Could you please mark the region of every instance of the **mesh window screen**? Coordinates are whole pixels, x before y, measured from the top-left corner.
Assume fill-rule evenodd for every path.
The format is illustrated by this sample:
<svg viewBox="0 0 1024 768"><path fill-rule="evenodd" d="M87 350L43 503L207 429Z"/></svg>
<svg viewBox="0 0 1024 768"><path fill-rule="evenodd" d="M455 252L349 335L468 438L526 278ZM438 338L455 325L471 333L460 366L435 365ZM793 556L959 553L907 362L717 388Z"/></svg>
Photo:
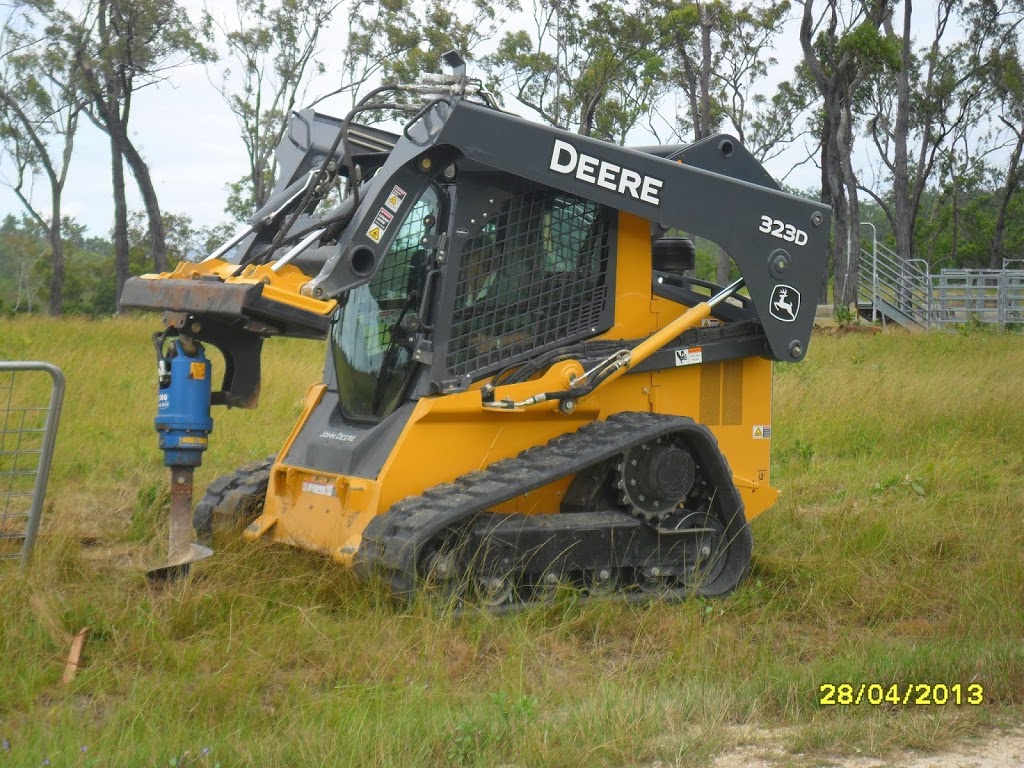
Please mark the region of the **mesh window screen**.
<svg viewBox="0 0 1024 768"><path fill-rule="evenodd" d="M599 324L606 297L610 233L609 210L589 201L553 191L516 195L504 203L499 214L465 246L459 271L447 363L450 372L457 375L482 371L530 352L590 336Z"/></svg>

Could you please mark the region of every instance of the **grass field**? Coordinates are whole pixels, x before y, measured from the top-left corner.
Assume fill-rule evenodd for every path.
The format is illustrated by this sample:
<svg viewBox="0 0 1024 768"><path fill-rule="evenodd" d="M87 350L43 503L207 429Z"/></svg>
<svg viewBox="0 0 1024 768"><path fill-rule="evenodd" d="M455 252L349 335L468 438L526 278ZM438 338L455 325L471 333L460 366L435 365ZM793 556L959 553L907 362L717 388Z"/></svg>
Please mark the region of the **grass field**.
<svg viewBox="0 0 1024 768"><path fill-rule="evenodd" d="M1024 412L1024 337L989 333L815 337L805 364L776 367L773 466L782 501L754 522L755 556L752 577L727 600L670 605L579 604L571 597L517 615L452 617L426 603L401 611L320 556L269 545L232 545L202 566L189 586L150 592L141 572L162 555L164 528L158 509L167 480L151 425L154 408L153 318L103 321L0 319L0 359L47 359L66 370L69 390L35 565L24 579L11 562L0 567L0 765L107 766L613 766L692 765L744 741L748 726L774 731L785 750L806 755L941 748L987 726L1020 722L1024 685ZM262 405L256 412L220 411L199 485L247 460L273 453L297 416L305 386L319 377L324 351L316 344L268 342ZM819 706L819 685L845 682L883 685L929 683L984 685L983 706ZM71 635L89 626L82 669L70 686L60 684Z"/></svg>

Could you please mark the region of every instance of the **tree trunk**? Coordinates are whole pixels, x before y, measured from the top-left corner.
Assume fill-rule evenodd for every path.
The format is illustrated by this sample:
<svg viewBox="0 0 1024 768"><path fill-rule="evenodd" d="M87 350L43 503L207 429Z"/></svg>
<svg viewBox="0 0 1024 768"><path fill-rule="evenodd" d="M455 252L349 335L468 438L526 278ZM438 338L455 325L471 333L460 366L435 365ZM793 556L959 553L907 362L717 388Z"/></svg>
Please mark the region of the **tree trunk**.
<svg viewBox="0 0 1024 768"><path fill-rule="evenodd" d="M959 264L959 243L961 212L961 203L959 183L955 173L952 180L952 216L951 251L948 255L951 264L955 266Z"/></svg>
<svg viewBox="0 0 1024 768"><path fill-rule="evenodd" d="M159 204L147 164L129 139L123 126L117 126L118 130L112 132L112 145L116 145L120 153L128 163L135 178L146 209L151 238L151 252L155 270L159 272L168 271L168 260L164 229Z"/></svg>
<svg viewBox="0 0 1024 768"><path fill-rule="evenodd" d="M1019 131L1017 135L1017 141L1012 154L1000 206L995 224L990 253L989 265L990 269L1002 269L1002 263L1007 210L1012 196L1019 184L1019 166L1022 150L1024 146L1024 131Z"/></svg>
<svg viewBox="0 0 1024 768"><path fill-rule="evenodd" d="M697 138L705 138L710 135L712 124L711 76L712 58L712 44L711 35L713 22L709 15L709 11L706 4L701 9L701 30L702 58L700 70L700 121L701 135Z"/></svg>
<svg viewBox="0 0 1024 768"><path fill-rule="evenodd" d="M120 297L125 283L129 276L129 247L127 231L127 209L125 191L124 168L123 158L112 138L110 142L111 154L112 186L114 202L114 219L113 236L116 290L115 299L115 312L120 313Z"/></svg>
<svg viewBox="0 0 1024 768"><path fill-rule="evenodd" d="M847 206L846 233L845 241L841 243L846 255L841 272L837 260L835 306L848 307L857 300L859 277L860 249L859 218L859 204L856 177L852 167L852 148L854 137L852 132L853 118L851 110L852 94L852 85L845 94L841 108L839 126L836 132L837 142L843 146L840 152L841 182L845 188Z"/></svg>
<svg viewBox="0 0 1024 768"><path fill-rule="evenodd" d="M847 257L841 286L837 291L837 305L847 307L857 301L859 284L860 262L859 207L858 193L855 178L851 175L847 181L849 219L847 223L848 238L847 246ZM837 285L841 282L837 279Z"/></svg>
<svg viewBox="0 0 1024 768"><path fill-rule="evenodd" d="M908 144L910 101L909 71L912 65L911 34L912 0L904 0L904 20L900 70L897 74L897 101L895 127L893 138L894 155L893 160L893 223L897 254L904 260L914 259L913 227L914 217L911 209L910 190L910 171L908 157ZM924 173L923 169L918 169L918 173Z"/></svg>
<svg viewBox="0 0 1024 768"><path fill-rule="evenodd" d="M821 192L822 202L831 206L832 196L832 191L828 179L828 161L831 138L831 132L828 120L821 121L821 160L820 165L821 187Z"/></svg>
<svg viewBox="0 0 1024 768"><path fill-rule="evenodd" d="M48 237L51 249L52 269L49 304L49 314L55 317L61 315L63 310L63 287L65 275L65 270L61 223L61 190L54 188L51 198L52 209L51 220L48 230Z"/></svg>
<svg viewBox="0 0 1024 768"><path fill-rule="evenodd" d="M831 125L828 148L824 155L825 162L823 167L828 195L833 214L833 224L832 261L835 279L833 291L833 302L835 306L843 306L842 295L844 291L848 272L848 245L850 234L850 221L847 194L847 186L844 182L842 155L843 150L840 139L841 132L838 127L842 119L841 115L843 108L835 92L831 88L825 98L826 119Z"/></svg>
<svg viewBox="0 0 1024 768"><path fill-rule="evenodd" d="M720 245L718 248L718 259L716 271L716 282L722 286L726 286L729 281L731 261L730 256Z"/></svg>
<svg viewBox="0 0 1024 768"><path fill-rule="evenodd" d="M821 125L821 158L820 162L821 194L822 202L831 206L833 198L828 176L829 172L829 165L831 133L828 120L822 120ZM828 293L830 278L834 276L835 270L835 256L832 248L826 258L826 267L822 276L818 300L818 304L825 305L829 303ZM835 224L832 233L834 238Z"/></svg>

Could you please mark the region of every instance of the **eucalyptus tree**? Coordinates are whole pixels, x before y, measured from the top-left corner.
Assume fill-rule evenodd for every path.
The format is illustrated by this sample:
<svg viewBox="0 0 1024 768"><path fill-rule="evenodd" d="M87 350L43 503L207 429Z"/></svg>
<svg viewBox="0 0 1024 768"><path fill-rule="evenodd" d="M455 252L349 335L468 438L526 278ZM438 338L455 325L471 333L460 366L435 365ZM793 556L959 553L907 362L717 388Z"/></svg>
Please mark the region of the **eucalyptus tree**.
<svg viewBox="0 0 1024 768"><path fill-rule="evenodd" d="M872 99L866 128L881 170L872 187L864 187L886 214L893 231L898 254L906 260L916 257L915 235L923 193L933 181L939 163L945 162L955 169L967 169L970 156L978 151L980 136L993 108L999 72L1008 72L1007 65L1019 60L1010 25L998 20L986 1L973 11L961 0L940 0L928 6L924 13L935 21L923 46L914 40L915 10L912 0L903 0L901 29L894 29L891 18L884 21L885 32L898 51L898 66L878 71L871 79ZM890 188L884 192L876 188L883 184ZM960 186L952 179L954 192Z"/></svg>
<svg viewBox="0 0 1024 768"><path fill-rule="evenodd" d="M412 82L423 73L440 72L442 67L442 54L449 50L457 50L470 64L479 58L480 47L495 37L505 26L511 12L520 10L519 0L431 0L420 15L416 14L415 5L410 3L403 13L412 23L418 34L418 41L402 50L390 36L392 49L399 49L395 55L383 59L382 76L390 82ZM405 38L398 36L397 42L402 42Z"/></svg>
<svg viewBox="0 0 1024 768"><path fill-rule="evenodd" d="M238 0L229 15L218 16L208 10L204 12L203 26L208 39L218 39L228 51L216 75L218 89L238 123L249 166L244 177L230 186L228 212L242 220L269 199L276 172L275 150L286 129L288 115L302 97L310 75L324 73L325 66L319 55L320 34L341 5L340 0Z"/></svg>
<svg viewBox="0 0 1024 768"><path fill-rule="evenodd" d="M151 261L157 272L168 269L167 246L159 201L149 166L130 131L130 121L135 94L140 90L166 81L171 71L188 63L206 61L212 55L198 38L198 31L176 0L87 0L79 13L73 15L49 5L46 11L52 30L60 36L75 67L75 75L80 87L84 112L93 124L109 136L113 193L115 204L114 236L116 293L118 297L129 272L124 164L128 165L140 193L149 223Z"/></svg>
<svg viewBox="0 0 1024 768"><path fill-rule="evenodd" d="M972 37L994 38L997 44L990 49L985 60L984 76L991 82L994 111L1004 130L1011 150L998 200L997 214L993 227L988 266L993 269L1002 268L1005 255L1005 242L1008 214L1011 202L1024 185L1024 166L1021 161L1024 148L1024 68L1021 57L1020 34L1024 21L1024 2L1017 0L999 4L980 2L972 8L968 18L973 22Z"/></svg>
<svg viewBox="0 0 1024 768"><path fill-rule="evenodd" d="M725 119L731 122L745 146L762 161L777 154L795 137L793 113L800 109L793 89L780 90L770 101L755 90L776 62L770 53L781 22L790 9L789 2L749 2L739 5L721 0L699 0L695 2L659 1L662 40L668 55L670 84L681 92L689 111L676 116L680 127L699 141L720 130ZM721 285L728 282L731 261L728 253L719 248L716 278Z"/></svg>
<svg viewBox="0 0 1024 768"><path fill-rule="evenodd" d="M4 178L33 220L45 232L50 251L49 314L62 314L65 267L62 209L62 198L71 162L81 109L73 62L69 61L64 50L46 27L45 21L29 4L14 4L0 29L0 146L3 156L13 168L13 178ZM33 182L40 177L48 184L49 210L45 210L32 197Z"/></svg>
<svg viewBox="0 0 1024 768"><path fill-rule="evenodd" d="M823 199L833 207L833 238L831 259L835 276L834 301L836 306L847 306L856 300L860 249L858 187L852 161L853 146L856 134L857 101L866 78L882 67L899 67L899 58L892 41L880 33L892 10L889 3L883 0L824 1L816 11L815 0L796 0L803 5L799 37L805 65L821 101L817 127L820 135Z"/></svg>
<svg viewBox="0 0 1024 768"><path fill-rule="evenodd" d="M621 143L638 121L650 113L666 89L666 63L661 47L657 9L646 2L628 3L623 0L603 0L582 6L574 0L534 0L531 7L533 28L508 31L500 38L497 50L483 61L502 98L515 100L553 126Z"/></svg>

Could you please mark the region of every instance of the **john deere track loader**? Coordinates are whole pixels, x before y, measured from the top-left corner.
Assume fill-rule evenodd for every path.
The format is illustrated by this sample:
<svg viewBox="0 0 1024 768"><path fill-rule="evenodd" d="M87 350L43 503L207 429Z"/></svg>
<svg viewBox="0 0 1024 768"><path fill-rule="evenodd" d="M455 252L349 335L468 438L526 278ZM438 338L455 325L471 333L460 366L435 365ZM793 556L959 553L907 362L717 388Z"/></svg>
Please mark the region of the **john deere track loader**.
<svg viewBox="0 0 1024 768"><path fill-rule="evenodd" d="M777 500L770 473L772 361L797 362L805 356L830 233L828 208L785 193L735 138L721 135L686 146L628 149L534 123L501 111L454 53L447 55L455 73L411 85L378 89L342 121L308 110L293 114L278 153L280 175L274 194L245 229L204 261L128 281L123 306L163 311L164 329L155 335L160 381L157 428L172 478L171 571L209 553L192 539L191 522L204 542L218 519L246 518L245 538L264 537L321 552L406 596L426 585L492 607L532 600L563 582L593 593L716 596L733 590L748 571L752 544L748 521ZM192 513L191 482L212 428L210 404L255 408L260 386L260 345L271 335L328 340L324 380L309 387L301 416L276 457L214 482ZM743 277L723 288L693 278L694 244L667 231L708 238L729 252ZM398 136L357 123L356 115L372 108L414 112ZM204 344L219 348L224 356L223 384L215 392ZM396 90L423 98L412 110L387 95Z"/></svg>

